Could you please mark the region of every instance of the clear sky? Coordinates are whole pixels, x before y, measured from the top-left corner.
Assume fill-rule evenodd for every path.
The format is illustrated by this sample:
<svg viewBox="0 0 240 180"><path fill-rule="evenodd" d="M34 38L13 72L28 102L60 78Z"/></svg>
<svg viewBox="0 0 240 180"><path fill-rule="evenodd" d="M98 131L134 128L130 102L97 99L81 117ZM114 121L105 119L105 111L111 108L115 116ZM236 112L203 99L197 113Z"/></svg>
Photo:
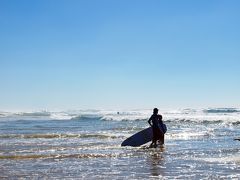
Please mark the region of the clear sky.
<svg viewBox="0 0 240 180"><path fill-rule="evenodd" d="M105 108L109 109L124 108L151 108L156 106L162 108L233 107L240 107L240 0L234 0L83 0L0 0L0 110L45 109L78 109Z"/></svg>

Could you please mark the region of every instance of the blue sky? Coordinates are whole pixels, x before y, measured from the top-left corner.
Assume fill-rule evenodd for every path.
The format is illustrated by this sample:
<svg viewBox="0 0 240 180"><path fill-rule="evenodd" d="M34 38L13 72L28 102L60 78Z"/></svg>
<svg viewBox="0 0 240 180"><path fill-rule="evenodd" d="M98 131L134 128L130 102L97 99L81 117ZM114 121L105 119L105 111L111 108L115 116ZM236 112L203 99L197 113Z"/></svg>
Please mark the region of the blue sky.
<svg viewBox="0 0 240 180"><path fill-rule="evenodd" d="M203 0L199 1L185 0L100 0L89 0L85 1L77 0L43 0L39 1L25 0L0 0L0 80L1 84L0 93L0 110L42 109L78 109L101 108L113 109L122 108L151 108L156 106L160 108L187 108L210 107L240 107L240 85L239 81L240 73L240 0Z"/></svg>

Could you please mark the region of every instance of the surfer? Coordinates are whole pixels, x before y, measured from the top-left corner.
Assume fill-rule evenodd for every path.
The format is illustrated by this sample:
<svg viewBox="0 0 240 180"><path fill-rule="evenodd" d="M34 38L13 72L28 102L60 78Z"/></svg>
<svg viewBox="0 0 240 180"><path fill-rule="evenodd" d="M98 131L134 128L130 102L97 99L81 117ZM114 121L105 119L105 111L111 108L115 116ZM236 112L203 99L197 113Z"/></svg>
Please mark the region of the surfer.
<svg viewBox="0 0 240 180"><path fill-rule="evenodd" d="M159 125L161 126L163 124L162 119L162 115L159 115L158 113L158 109L156 108L153 109L153 114L148 121L148 122L152 128L153 133L153 137L152 142L150 146L151 147L155 147L156 149L157 145L157 141L159 140L160 141L160 145L163 145L164 143L164 134L159 127Z"/></svg>

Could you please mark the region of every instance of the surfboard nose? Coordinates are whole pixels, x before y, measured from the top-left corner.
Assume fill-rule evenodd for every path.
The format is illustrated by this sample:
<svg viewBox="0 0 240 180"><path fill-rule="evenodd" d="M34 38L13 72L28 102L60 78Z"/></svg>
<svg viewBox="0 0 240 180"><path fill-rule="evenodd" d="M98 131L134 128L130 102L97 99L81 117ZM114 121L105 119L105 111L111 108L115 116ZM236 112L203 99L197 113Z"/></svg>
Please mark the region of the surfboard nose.
<svg viewBox="0 0 240 180"><path fill-rule="evenodd" d="M130 137L128 138L122 142L121 146L130 146L132 145L128 142L131 142L132 137Z"/></svg>

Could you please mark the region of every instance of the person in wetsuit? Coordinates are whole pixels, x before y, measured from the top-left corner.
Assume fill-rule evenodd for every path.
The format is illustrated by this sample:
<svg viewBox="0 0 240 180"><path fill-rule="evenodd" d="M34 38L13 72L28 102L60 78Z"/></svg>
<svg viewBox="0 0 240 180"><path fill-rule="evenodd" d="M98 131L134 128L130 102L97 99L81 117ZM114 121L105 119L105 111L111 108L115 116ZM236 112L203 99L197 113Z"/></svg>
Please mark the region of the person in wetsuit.
<svg viewBox="0 0 240 180"><path fill-rule="evenodd" d="M161 126L163 124L162 119L162 115L159 115L158 113L158 109L156 108L153 109L153 114L148 121L148 122L152 128L153 133L153 137L152 142L150 146L150 147L154 146L156 149L157 143L158 139L159 140L161 145L165 144L164 143L164 133L160 130L159 126Z"/></svg>

